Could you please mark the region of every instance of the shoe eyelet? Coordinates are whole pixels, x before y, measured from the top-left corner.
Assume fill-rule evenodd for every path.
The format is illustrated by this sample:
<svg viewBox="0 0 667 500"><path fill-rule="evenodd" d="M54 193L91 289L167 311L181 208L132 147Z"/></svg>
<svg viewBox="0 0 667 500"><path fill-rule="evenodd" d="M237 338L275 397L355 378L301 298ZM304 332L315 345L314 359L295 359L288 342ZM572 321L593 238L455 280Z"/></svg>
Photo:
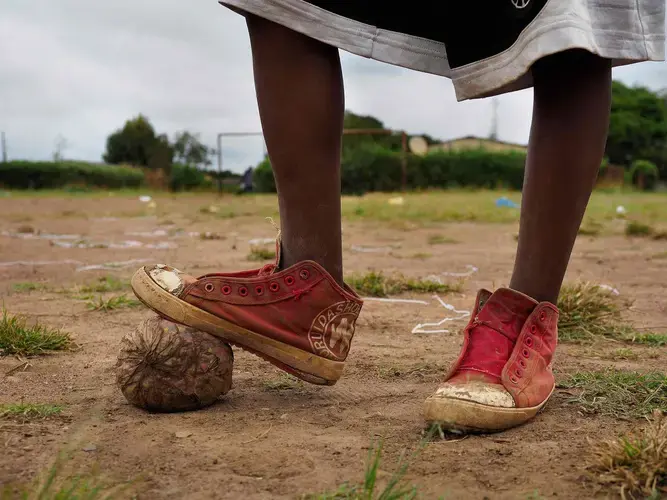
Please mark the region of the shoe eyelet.
<svg viewBox="0 0 667 500"><path fill-rule="evenodd" d="M257 286L255 289L255 293L258 295L263 295L264 291L264 288L261 286Z"/></svg>
<svg viewBox="0 0 667 500"><path fill-rule="evenodd" d="M299 274L299 275L302 280L306 280L309 278L310 274L310 272L306 269L302 269Z"/></svg>
<svg viewBox="0 0 667 500"><path fill-rule="evenodd" d="M542 321L542 322L546 321L546 313L543 311L541 311L539 317L540 321Z"/></svg>
<svg viewBox="0 0 667 500"><path fill-rule="evenodd" d="M221 292L225 295L227 295L231 294L232 290L231 286L227 285L225 285L221 288Z"/></svg>
<svg viewBox="0 0 667 500"><path fill-rule="evenodd" d="M520 366L524 369L525 369L527 365L526 364L522 359L518 359L520 360L518 361Z"/></svg>
<svg viewBox="0 0 667 500"><path fill-rule="evenodd" d="M526 336L524 342L528 347L531 347L533 345L533 341L532 337L528 336Z"/></svg>
<svg viewBox="0 0 667 500"><path fill-rule="evenodd" d="M516 376L519 378L523 377L522 376L522 372L518 367L515 371Z"/></svg>
<svg viewBox="0 0 667 500"><path fill-rule="evenodd" d="M523 357L529 360L530 354L528 350L528 349L523 349L522 352Z"/></svg>
<svg viewBox="0 0 667 500"><path fill-rule="evenodd" d="M213 284L214 283L206 283L204 286L205 291L209 293L213 292L215 288Z"/></svg>
<svg viewBox="0 0 667 500"><path fill-rule="evenodd" d="M530 328L531 333L535 334L537 333L537 329L536 325L532 325Z"/></svg>
<svg viewBox="0 0 667 500"><path fill-rule="evenodd" d="M284 279L286 285L290 286L294 285L295 281L294 277L290 276L285 277L285 281Z"/></svg>
<svg viewBox="0 0 667 500"><path fill-rule="evenodd" d="M239 286L238 292L240 296L244 297L248 295L248 290L245 286L241 286L240 288Z"/></svg>
<svg viewBox="0 0 667 500"><path fill-rule="evenodd" d="M516 377L512 376L509 377L511 382L515 384L518 384L518 379Z"/></svg>
<svg viewBox="0 0 667 500"><path fill-rule="evenodd" d="M280 290L280 286L278 283L274 281L269 284L269 290L274 293L278 292Z"/></svg>

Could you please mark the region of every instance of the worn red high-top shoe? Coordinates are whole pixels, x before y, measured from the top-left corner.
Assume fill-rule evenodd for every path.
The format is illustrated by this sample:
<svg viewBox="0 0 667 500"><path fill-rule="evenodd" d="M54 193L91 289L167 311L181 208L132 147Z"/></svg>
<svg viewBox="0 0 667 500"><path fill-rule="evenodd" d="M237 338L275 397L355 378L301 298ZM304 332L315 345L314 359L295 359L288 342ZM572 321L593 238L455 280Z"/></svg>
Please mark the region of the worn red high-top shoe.
<svg viewBox="0 0 667 500"><path fill-rule="evenodd" d="M479 292L471 320L464 331L464 341L460 355L442 384L433 395L425 401L424 412L426 421L441 424L445 429L473 432L490 432L504 430L521 424L532 418L544 405L554 390L555 384L551 363L557 342L558 309L551 303L538 303L524 294L508 289L500 289L492 294L484 289Z"/></svg>
<svg viewBox="0 0 667 500"><path fill-rule="evenodd" d="M339 286L329 273L313 261L304 261L283 270L278 270L279 252L277 262L258 269L233 273L210 274L195 278L168 266L160 265L143 267L136 272L131 283L135 294L143 303L165 318L209 333L256 354L286 371L310 383L325 385L332 385L340 378L355 330L355 325L363 303L359 296L347 286Z"/></svg>

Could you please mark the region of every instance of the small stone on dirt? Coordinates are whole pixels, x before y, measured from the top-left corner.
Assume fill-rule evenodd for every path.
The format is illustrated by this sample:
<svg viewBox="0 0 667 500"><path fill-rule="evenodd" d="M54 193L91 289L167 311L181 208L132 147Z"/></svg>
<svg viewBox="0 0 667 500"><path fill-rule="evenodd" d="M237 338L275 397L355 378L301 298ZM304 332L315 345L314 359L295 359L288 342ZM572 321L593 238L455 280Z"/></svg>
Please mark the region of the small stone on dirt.
<svg viewBox="0 0 667 500"><path fill-rule="evenodd" d="M97 450L97 446L93 444L90 444L82 448L82 451L87 452L93 452Z"/></svg>
<svg viewBox="0 0 667 500"><path fill-rule="evenodd" d="M189 431L176 431L175 433L175 437L178 438L186 438L191 436L193 432Z"/></svg>

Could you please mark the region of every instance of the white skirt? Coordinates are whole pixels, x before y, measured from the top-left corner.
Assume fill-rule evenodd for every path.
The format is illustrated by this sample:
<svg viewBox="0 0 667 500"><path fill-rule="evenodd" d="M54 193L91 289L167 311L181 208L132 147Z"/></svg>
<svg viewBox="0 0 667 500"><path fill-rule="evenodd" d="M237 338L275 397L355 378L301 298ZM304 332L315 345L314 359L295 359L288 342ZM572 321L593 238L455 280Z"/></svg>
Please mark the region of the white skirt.
<svg viewBox="0 0 667 500"><path fill-rule="evenodd" d="M407 68L452 78L458 101L496 95L533 86L530 69L534 62L546 56L571 49L583 49L611 60L615 66L650 60L657 61L665 59L665 0L429 0L416 0L394 3L375 0L223 0L219 2L241 13L248 13L264 18L351 53Z"/></svg>

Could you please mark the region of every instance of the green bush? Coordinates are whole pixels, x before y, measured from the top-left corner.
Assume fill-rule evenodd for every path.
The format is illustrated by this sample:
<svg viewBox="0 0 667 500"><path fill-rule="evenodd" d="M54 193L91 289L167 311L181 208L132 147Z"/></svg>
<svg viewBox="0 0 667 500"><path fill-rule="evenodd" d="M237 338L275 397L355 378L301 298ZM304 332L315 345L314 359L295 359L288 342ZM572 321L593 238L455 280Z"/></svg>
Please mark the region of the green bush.
<svg viewBox="0 0 667 500"><path fill-rule="evenodd" d="M274 175L268 158L265 158L255 169L253 173L253 180L254 188L259 192L272 193L276 192L276 187Z"/></svg>
<svg viewBox="0 0 667 500"><path fill-rule="evenodd" d="M522 189L525 160L525 154L514 152L491 152L481 149L432 153L422 157L410 154L407 158L407 187L411 189L462 187L485 188L506 188L518 190ZM402 179L402 153L391 151L377 144L369 143L343 151L341 164L342 176L341 187L344 194L362 194L366 192L379 191L391 192L400 190ZM269 161L265 160L255 169L255 182L257 190L261 192L275 192L275 183Z"/></svg>
<svg viewBox="0 0 667 500"><path fill-rule="evenodd" d="M171 191L186 191L196 189L211 189L213 186L211 179L202 171L194 167L181 164L173 164L171 169L169 186Z"/></svg>
<svg viewBox="0 0 667 500"><path fill-rule="evenodd" d="M657 167L653 162L646 160L635 160L632 164L631 168L629 172L629 177L632 184L636 184L640 182L640 177L642 180L643 186L639 186L646 190L654 190L659 176L659 171Z"/></svg>
<svg viewBox="0 0 667 500"><path fill-rule="evenodd" d="M9 189L52 189L70 186L78 186L112 188L130 188L142 186L144 180L144 174L141 169L125 166L115 166L71 161L51 162L11 161L4 163L0 163L0 185Z"/></svg>

